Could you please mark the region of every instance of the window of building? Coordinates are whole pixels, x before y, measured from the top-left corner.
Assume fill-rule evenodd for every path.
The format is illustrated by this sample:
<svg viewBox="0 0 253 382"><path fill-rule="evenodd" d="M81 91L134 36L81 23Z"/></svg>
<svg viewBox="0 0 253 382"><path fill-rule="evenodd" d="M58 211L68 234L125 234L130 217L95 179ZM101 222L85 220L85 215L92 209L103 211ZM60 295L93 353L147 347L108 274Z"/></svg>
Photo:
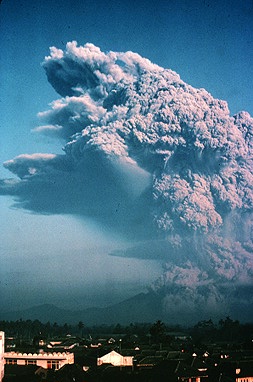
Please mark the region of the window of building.
<svg viewBox="0 0 253 382"><path fill-rule="evenodd" d="M36 360L28 359L30 360L25 360L25 365L36 365Z"/></svg>
<svg viewBox="0 0 253 382"><path fill-rule="evenodd" d="M6 364L13 365L17 364L17 359L6 359Z"/></svg>
<svg viewBox="0 0 253 382"><path fill-rule="evenodd" d="M52 360L48 360L50 361L47 361L47 368L50 369L58 370L59 368L59 361Z"/></svg>

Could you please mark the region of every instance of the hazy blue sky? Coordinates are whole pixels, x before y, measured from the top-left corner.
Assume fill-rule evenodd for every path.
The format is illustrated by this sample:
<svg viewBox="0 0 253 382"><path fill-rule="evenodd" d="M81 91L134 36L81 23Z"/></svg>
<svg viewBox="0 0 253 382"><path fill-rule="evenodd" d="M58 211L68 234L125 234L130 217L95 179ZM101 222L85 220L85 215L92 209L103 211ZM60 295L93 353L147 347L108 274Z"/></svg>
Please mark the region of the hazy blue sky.
<svg viewBox="0 0 253 382"><path fill-rule="evenodd" d="M195 87L204 88L216 98L227 100L231 114L244 110L253 114L252 92L253 82L253 2L249 0L243 1L206 1L202 0L132 1L95 1L3 0L0 6L0 92L0 127L1 131L0 156L1 163L23 153L31 154L35 152L61 153L61 146L58 141L31 133L31 129L38 125L37 113L48 109L48 104L59 97L49 83L41 63L48 54L50 45L64 50L67 41L75 40L81 45L90 42L100 47L102 51L133 51L161 66L176 71L185 82ZM144 290L146 285L155 280L160 273L162 265L160 261L122 258L108 255L113 251L127 249L130 244L127 239L115 234L87 219L77 219L69 215L39 215L12 208L13 198L1 196L0 201L1 212L0 275L1 288L0 296L6 310L10 303L17 306L52 302L65 307L74 307L112 303ZM12 177L11 173L0 166L0 178ZM110 295L104 297L107 290L111 290ZM64 302L61 298L64 291Z"/></svg>

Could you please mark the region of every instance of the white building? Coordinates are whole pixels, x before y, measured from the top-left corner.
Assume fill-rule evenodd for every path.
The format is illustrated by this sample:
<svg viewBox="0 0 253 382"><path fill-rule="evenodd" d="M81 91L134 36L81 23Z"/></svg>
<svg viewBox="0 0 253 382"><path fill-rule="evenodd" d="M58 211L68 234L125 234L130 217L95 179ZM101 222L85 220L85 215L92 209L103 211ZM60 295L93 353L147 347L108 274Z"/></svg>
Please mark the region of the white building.
<svg viewBox="0 0 253 382"><path fill-rule="evenodd" d="M246 366L242 363L241 367L236 368L236 382L253 382L253 366L251 361L250 363L249 361L248 366L246 362Z"/></svg>
<svg viewBox="0 0 253 382"><path fill-rule="evenodd" d="M4 354L5 338L5 333L2 331L0 331L0 382L2 382L4 375Z"/></svg>
<svg viewBox="0 0 253 382"><path fill-rule="evenodd" d="M4 355L5 364L28 365L36 365L42 367L46 369L53 369L57 370L67 364L74 364L74 354L67 352L62 353L58 352L50 353L44 352L38 353L25 353L9 352L5 352Z"/></svg>
<svg viewBox="0 0 253 382"><path fill-rule="evenodd" d="M114 366L133 366L133 356L123 356L120 354L114 351L111 351L111 352L107 354L102 357L97 359L97 365L99 366L103 364L111 364Z"/></svg>

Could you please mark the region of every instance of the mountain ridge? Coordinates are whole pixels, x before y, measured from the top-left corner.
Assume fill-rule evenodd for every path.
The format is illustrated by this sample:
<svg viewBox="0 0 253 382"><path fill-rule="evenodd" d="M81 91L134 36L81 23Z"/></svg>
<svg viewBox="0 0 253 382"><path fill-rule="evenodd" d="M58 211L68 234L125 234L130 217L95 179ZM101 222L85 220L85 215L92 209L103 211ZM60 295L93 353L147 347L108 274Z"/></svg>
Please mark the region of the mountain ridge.
<svg viewBox="0 0 253 382"><path fill-rule="evenodd" d="M38 305L22 310L18 310L3 312L0 313L0 320L12 320L14 321L19 319L28 320L28 319L35 320L37 319L43 323L50 322L56 322L60 324L68 323L69 324L74 324L81 320L87 325L108 324L114 324L118 323L127 324L134 322L153 321L161 318L162 313L161 308L160 298L157 294L150 292L146 293L141 293L120 302L116 304L105 307L90 307L79 310L73 310L56 307L54 304L46 304Z"/></svg>

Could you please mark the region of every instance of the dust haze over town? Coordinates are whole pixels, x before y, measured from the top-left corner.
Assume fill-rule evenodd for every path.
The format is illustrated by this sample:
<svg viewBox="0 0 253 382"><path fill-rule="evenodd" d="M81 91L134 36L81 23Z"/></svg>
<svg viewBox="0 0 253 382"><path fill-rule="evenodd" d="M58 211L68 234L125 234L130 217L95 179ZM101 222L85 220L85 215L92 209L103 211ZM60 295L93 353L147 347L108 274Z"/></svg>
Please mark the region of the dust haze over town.
<svg viewBox="0 0 253 382"><path fill-rule="evenodd" d="M175 322L179 316L184 322L229 314L241 320L250 320L252 313L252 293L253 251L252 232L253 180L252 168L253 132L252 105L250 101L252 74L250 39L252 28L247 11L251 4L236 5L226 2L218 6L202 1L174 3L159 2L155 10L152 2L141 2L135 10L132 2L124 15L125 4L112 2L106 7L98 1L96 17L93 6L88 2L76 5L70 15L66 4L63 8L66 22L55 20L56 26L64 25L62 39L58 27L54 33L36 34L32 37L29 31L42 30L41 21L48 25L53 22L52 15L56 16L56 7L50 13L47 1L36 10L10 1L1 6L7 18L2 27L4 34L3 45L11 64L4 63L3 82L10 101L2 103L4 114L1 123L4 134L1 159L4 164L0 182L1 203L4 218L1 223L3 236L1 277L2 281L1 296L5 310L49 303L65 308L77 309L94 306L108 306L142 293L154 296L160 301L163 318ZM19 69L13 63L14 49L8 46L7 31L16 32L19 26L24 32L23 42L16 33L15 44L22 46ZM129 25L136 25L142 13L152 26L147 36L141 29L136 42ZM14 3L29 19L14 23L8 3ZM119 26L118 39L112 30L112 19ZM187 28L192 38L190 50L187 43ZM226 16L221 20L219 15L222 6ZM37 58L43 64L34 70ZM73 21L74 14L79 16L76 26ZM34 37L35 51L29 45ZM183 17L184 27L178 21ZM164 48L158 48L158 40ZM106 31L102 38L99 32ZM91 29L92 22L98 24ZM165 20L165 13L171 22Z"/></svg>

